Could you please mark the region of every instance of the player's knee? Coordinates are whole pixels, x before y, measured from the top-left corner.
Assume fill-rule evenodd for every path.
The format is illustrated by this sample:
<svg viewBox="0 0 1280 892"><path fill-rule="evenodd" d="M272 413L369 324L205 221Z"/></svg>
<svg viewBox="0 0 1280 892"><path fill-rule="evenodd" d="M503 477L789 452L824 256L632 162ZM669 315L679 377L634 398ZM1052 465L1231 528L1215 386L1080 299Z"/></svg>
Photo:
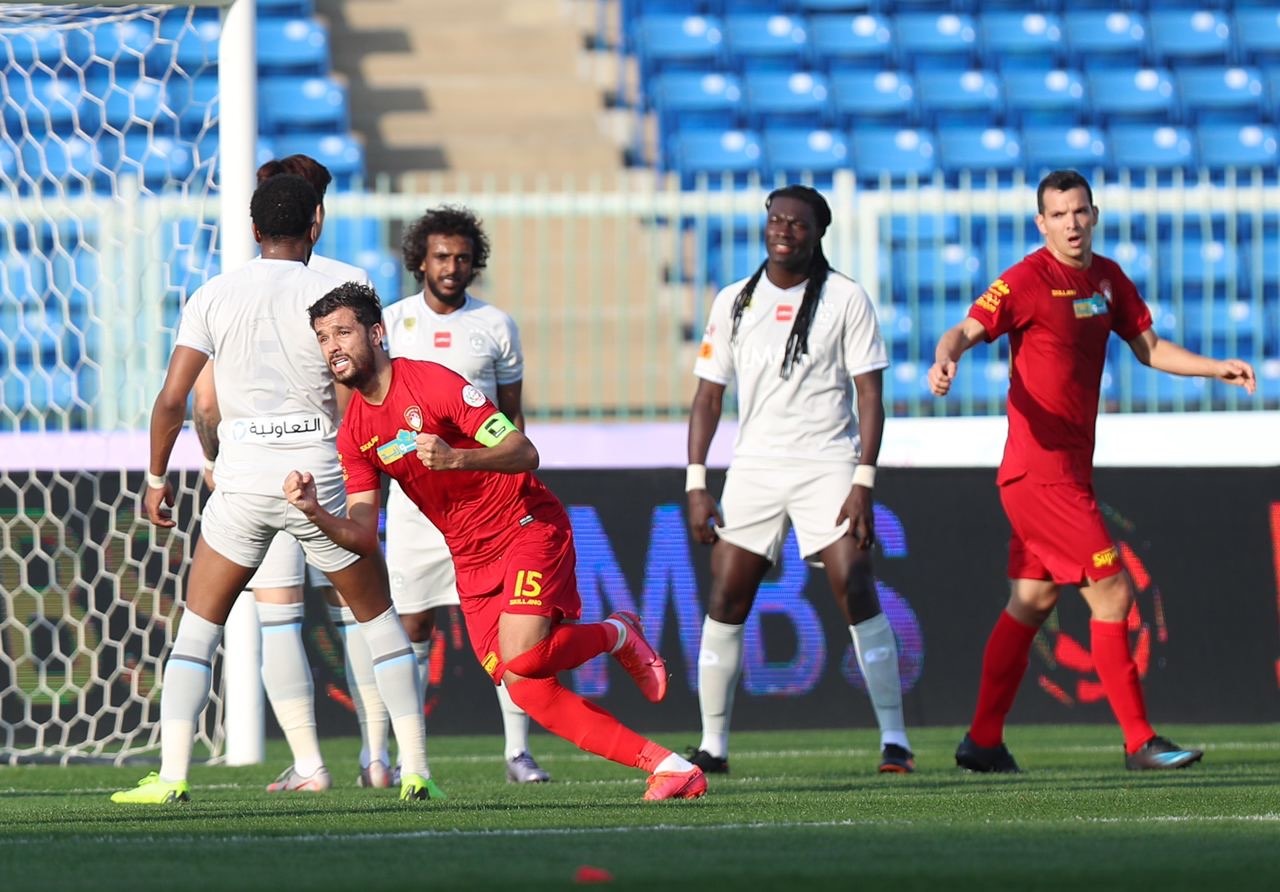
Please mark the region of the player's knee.
<svg viewBox="0 0 1280 892"><path fill-rule="evenodd" d="M505 663L506 672L503 676L504 684L510 676L519 679L538 679L554 677L556 670L551 667L550 654L550 639L543 640ZM515 699L514 689L511 696Z"/></svg>
<svg viewBox="0 0 1280 892"><path fill-rule="evenodd" d="M400 618L407 635L412 642L425 642L430 640L434 630L434 613L430 610L416 613L400 613Z"/></svg>

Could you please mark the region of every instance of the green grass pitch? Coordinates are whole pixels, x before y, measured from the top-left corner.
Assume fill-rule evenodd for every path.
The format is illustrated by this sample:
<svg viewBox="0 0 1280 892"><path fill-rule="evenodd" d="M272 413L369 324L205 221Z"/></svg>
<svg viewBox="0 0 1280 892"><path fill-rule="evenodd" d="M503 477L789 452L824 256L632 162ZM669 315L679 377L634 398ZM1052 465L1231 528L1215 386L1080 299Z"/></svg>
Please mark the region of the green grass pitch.
<svg viewBox="0 0 1280 892"><path fill-rule="evenodd" d="M546 734L534 737L536 754L555 779L550 785L519 787L505 783L498 738L436 737L429 744L433 771L449 799L401 804L390 790L361 790L354 783L355 740L329 740L323 744L336 787L326 794L269 795L262 789L288 761L281 743L270 743L267 765L241 768L198 766L192 771L193 802L167 808L113 806L109 793L133 784L147 768L22 766L0 768L0 890L349 890L474 889L486 891L571 888L582 865L609 871L612 889L675 889L1058 889L1087 892L1103 889L1280 889L1280 725L1248 725L1163 727L1179 743L1207 747L1204 763L1178 772L1126 773L1115 728L1107 726L1023 726L1010 729L1007 740L1026 773L1016 776L975 776L955 769L952 754L960 728L916 729L912 735L919 768L913 776L876 775L876 735L870 731L787 731L735 734L731 776L712 776L709 796L694 802L642 803L643 775L585 755ZM682 748L697 740L693 732L656 735L666 745Z"/></svg>

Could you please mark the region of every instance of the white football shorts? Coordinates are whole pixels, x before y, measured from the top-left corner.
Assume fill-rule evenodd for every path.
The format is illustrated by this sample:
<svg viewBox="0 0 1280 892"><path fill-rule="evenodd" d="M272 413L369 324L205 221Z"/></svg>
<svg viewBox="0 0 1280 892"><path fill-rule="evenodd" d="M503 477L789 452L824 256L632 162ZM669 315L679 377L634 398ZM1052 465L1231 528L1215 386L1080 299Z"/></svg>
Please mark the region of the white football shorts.
<svg viewBox="0 0 1280 892"><path fill-rule="evenodd" d="M855 462L795 462L785 465L730 464L720 504L724 525L716 529L720 539L777 563L789 523L794 527L800 552L811 563L819 566L818 553L848 533L849 521L835 522L851 487Z"/></svg>
<svg viewBox="0 0 1280 892"><path fill-rule="evenodd" d="M281 496L271 496L249 493L228 493L216 488L205 505L202 517L201 534L211 548L231 561L245 567L260 567L279 531L286 533L298 541L308 563L322 571L336 571L352 565L360 556L336 545L313 523ZM320 505L338 517L346 517L346 489L340 484L319 493ZM302 575L300 567L295 576L300 584ZM254 583L266 586L255 577Z"/></svg>
<svg viewBox="0 0 1280 892"><path fill-rule="evenodd" d="M253 590L262 589L288 588L302 585L305 578L313 588L328 587L330 583L324 574L305 562L305 557L301 546L293 536L285 532L278 532L272 541L257 571L246 588Z"/></svg>
<svg viewBox="0 0 1280 892"><path fill-rule="evenodd" d="M385 551L393 603L399 614L419 613L441 606L455 606L460 603L452 557L443 535L401 491L393 484L388 499L386 515Z"/></svg>

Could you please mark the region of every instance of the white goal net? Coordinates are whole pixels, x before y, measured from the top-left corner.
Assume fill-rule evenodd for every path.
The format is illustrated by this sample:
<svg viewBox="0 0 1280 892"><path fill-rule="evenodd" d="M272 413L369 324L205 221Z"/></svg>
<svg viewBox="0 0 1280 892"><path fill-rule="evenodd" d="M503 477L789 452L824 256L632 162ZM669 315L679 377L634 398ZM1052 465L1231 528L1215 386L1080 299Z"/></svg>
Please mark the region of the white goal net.
<svg viewBox="0 0 1280 892"><path fill-rule="evenodd" d="M88 759L126 760L158 745L159 690L199 511L197 473L181 474L176 515L187 521L172 531L157 530L144 520L139 505L150 403L159 387L181 305L217 265L218 43L222 12L212 7L0 4L0 365L3 369L0 444L0 762ZM220 753L222 702L217 684L197 742L212 759Z"/></svg>

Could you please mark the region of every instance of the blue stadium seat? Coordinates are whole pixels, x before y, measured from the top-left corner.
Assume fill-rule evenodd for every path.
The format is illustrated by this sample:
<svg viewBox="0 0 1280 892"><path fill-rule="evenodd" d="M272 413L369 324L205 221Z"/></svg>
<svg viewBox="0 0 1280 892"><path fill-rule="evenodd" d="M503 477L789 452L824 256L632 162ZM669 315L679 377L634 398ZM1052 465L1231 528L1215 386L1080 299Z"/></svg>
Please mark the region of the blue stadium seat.
<svg viewBox="0 0 1280 892"><path fill-rule="evenodd" d="M1209 123L1233 122L1256 123L1262 119L1264 101L1263 97L1264 87L1260 70L1256 68L1214 67L1185 67L1178 70L1176 75L1184 120L1188 122Z"/></svg>
<svg viewBox="0 0 1280 892"><path fill-rule="evenodd" d="M39 142L24 141L20 147L23 172L35 181L40 191L67 191L76 192L89 189L93 176L102 171L101 156L96 143L83 136L76 136L63 139L50 139Z"/></svg>
<svg viewBox="0 0 1280 892"><path fill-rule="evenodd" d="M83 69L88 78L109 70L121 75L135 75L141 71L148 55L153 52L157 41L163 36L156 24L143 20L103 21L85 29L73 29L66 33L67 56Z"/></svg>
<svg viewBox="0 0 1280 892"><path fill-rule="evenodd" d="M840 71L831 76L833 113L842 127L854 126L868 121L903 126L914 123L916 116L915 92L913 78L906 72L867 70L863 71Z"/></svg>
<svg viewBox="0 0 1280 892"><path fill-rule="evenodd" d="M1072 9L1064 12L1063 20L1066 32L1068 48L1074 67L1102 67L1109 64L1131 67L1147 59L1147 32L1145 19L1140 13L1113 8L1109 10L1091 10Z"/></svg>
<svg viewBox="0 0 1280 892"><path fill-rule="evenodd" d="M1176 106L1175 92L1171 74L1166 69L1138 68L1090 70L1087 77L1091 102L1096 120L1100 123L1116 120L1166 122L1172 119Z"/></svg>
<svg viewBox="0 0 1280 892"><path fill-rule="evenodd" d="M1211 170L1220 170L1228 168L1261 168L1273 175L1280 158L1277 150L1278 140L1276 127L1268 125L1203 124L1196 130L1201 162Z"/></svg>
<svg viewBox="0 0 1280 892"><path fill-rule="evenodd" d="M150 76L161 77L176 66L189 77L216 73L218 61L218 41L221 31L220 23L215 19L195 19L187 24L180 15L165 18L161 24L161 39L152 44L145 55L144 70Z"/></svg>
<svg viewBox="0 0 1280 892"><path fill-rule="evenodd" d="M886 179L893 183L930 179L937 168L932 134L926 130L907 128L884 128L865 126L854 128L850 140L853 156L853 167L858 178L866 185L873 185Z"/></svg>
<svg viewBox="0 0 1280 892"><path fill-rule="evenodd" d="M706 175L709 187L716 188L722 185L726 177L734 184L740 185L752 175L760 172L763 161L760 137L752 131L727 130L718 132L713 131L682 133L676 136L674 144L674 165L686 187L694 185L700 175Z"/></svg>
<svg viewBox="0 0 1280 892"><path fill-rule="evenodd" d="M877 0L794 0L796 6L799 10L810 13L835 12L864 12L882 4L878 3ZM728 3L740 2L740 0L724 0ZM755 2L768 2L768 0L755 0Z"/></svg>
<svg viewBox="0 0 1280 892"><path fill-rule="evenodd" d="M1004 86L1008 119L1011 124L1022 126L1037 124L1077 124L1088 115L1087 93L1083 76L1076 70L1053 69L1043 72L1016 72L1004 78Z"/></svg>
<svg viewBox="0 0 1280 892"><path fill-rule="evenodd" d="M17 152L3 142L0 142L0 182L13 182L17 176L19 169L19 160ZM9 234L0 229L0 239Z"/></svg>
<svg viewBox="0 0 1280 892"><path fill-rule="evenodd" d="M729 13L724 18L728 53L733 65L746 72L769 70L793 71L807 67L809 39L804 19L798 17L754 13L744 14Z"/></svg>
<svg viewBox="0 0 1280 892"><path fill-rule="evenodd" d="M818 188L825 188L831 183L834 172L848 166L848 146L842 134L823 129L781 128L769 128L763 134L767 176L775 180L783 179L789 182L798 182L811 175Z"/></svg>
<svg viewBox="0 0 1280 892"><path fill-rule="evenodd" d="M1232 49L1230 18L1224 13L1207 9L1153 9L1148 15L1151 57L1154 64L1173 66L1190 62L1225 64L1229 59Z"/></svg>
<svg viewBox="0 0 1280 892"><path fill-rule="evenodd" d="M215 71L194 79L172 78L167 81L165 87L165 104L177 115L179 132L186 138L194 138L210 132L218 117L218 79ZM258 109L260 124L262 119L262 110Z"/></svg>
<svg viewBox="0 0 1280 892"><path fill-rule="evenodd" d="M1195 144L1191 134L1186 128L1163 125L1135 124L1113 125L1109 130L1109 139L1115 167L1122 169L1139 170L1146 168L1190 170L1196 166Z"/></svg>
<svg viewBox="0 0 1280 892"><path fill-rule="evenodd" d="M333 80L325 78L274 78L259 83L259 132L269 135L284 135L295 131L314 132L344 133L349 131L348 99L345 88Z"/></svg>
<svg viewBox="0 0 1280 892"><path fill-rule="evenodd" d="M721 67L723 60L723 29L719 19L707 16L647 15L637 19L635 26L635 45L641 83L646 85L656 73L669 70L713 70Z"/></svg>
<svg viewBox="0 0 1280 892"><path fill-rule="evenodd" d="M728 130L742 123L742 107L743 91L740 79L734 74L674 71L659 74L647 89L657 116L660 147L660 168L669 169L674 135L682 130L709 129Z"/></svg>
<svg viewBox="0 0 1280 892"><path fill-rule="evenodd" d="M301 18L312 17L315 13L314 0L257 0L256 6L259 19L268 18L280 19Z"/></svg>
<svg viewBox="0 0 1280 892"><path fill-rule="evenodd" d="M830 72L861 69L880 70L892 66L895 53L891 20L883 16L868 14L853 15L815 15L811 21L811 42L814 56Z"/></svg>
<svg viewBox="0 0 1280 892"><path fill-rule="evenodd" d="M82 87L77 80L55 76L42 68L30 72L0 71L0 102L2 106L1 120L10 139L20 139L24 129L36 138L46 133L68 136L75 134L81 108L86 104Z"/></svg>
<svg viewBox="0 0 1280 892"><path fill-rule="evenodd" d="M1098 253L1113 260L1121 266L1125 273L1134 283L1141 295L1152 293L1153 265L1151 254L1145 243L1138 241L1119 241L1099 247Z"/></svg>
<svg viewBox="0 0 1280 892"><path fill-rule="evenodd" d="M762 127L767 123L785 123L798 126L823 127L831 123L830 91L826 77L819 73L762 71L748 73L744 78L747 111L749 124L754 127Z"/></svg>
<svg viewBox="0 0 1280 892"><path fill-rule="evenodd" d="M399 257L378 248L367 248L357 252L350 258L350 262L368 273L375 289L384 302L389 304L405 296L405 287L400 279L402 275Z"/></svg>
<svg viewBox="0 0 1280 892"><path fill-rule="evenodd" d="M184 181L190 176L194 166L193 152L189 144L164 136L151 136L143 132L134 131L120 138L109 137L98 139L98 145L106 171L99 173L98 182L108 190L123 176L131 176L140 179L148 188L157 189L167 184Z"/></svg>
<svg viewBox="0 0 1280 892"><path fill-rule="evenodd" d="M996 121L1003 111L1002 83L998 75L989 71L950 69L928 69L917 72L916 85L922 119L936 126L954 123L982 124Z"/></svg>
<svg viewBox="0 0 1280 892"><path fill-rule="evenodd" d="M307 154L327 167L333 176L335 188L344 189L351 187L355 179L363 177L365 156L362 143L349 134L303 134L299 135L282 135L275 140L275 150L280 157L296 154Z"/></svg>
<svg viewBox="0 0 1280 892"><path fill-rule="evenodd" d="M1209 240L1188 236L1179 243L1170 240L1162 244L1157 274L1161 280L1161 288L1171 292L1175 280L1181 280L1184 298L1197 298L1212 286L1216 297L1221 298L1228 278L1239 275L1242 269L1240 253L1236 245L1228 241L1215 239Z"/></svg>
<svg viewBox="0 0 1280 892"><path fill-rule="evenodd" d="M1016 133L1004 129L991 127L949 126L938 130L938 145L940 166L948 173L971 172L979 181L988 172L1007 174L1022 168L1023 164L1020 144Z"/></svg>
<svg viewBox="0 0 1280 892"><path fill-rule="evenodd" d="M1255 64L1280 64L1280 12L1272 4L1271 8L1237 8L1235 13L1236 39L1241 54L1245 61Z"/></svg>
<svg viewBox="0 0 1280 892"><path fill-rule="evenodd" d="M1035 174L1058 169L1077 169L1087 174L1096 168L1109 166L1110 160L1106 138L1099 129L1083 126L1040 125L1023 128L1022 136L1023 150L1029 172Z"/></svg>
<svg viewBox="0 0 1280 892"><path fill-rule="evenodd" d="M967 69L976 65L977 35L976 27L971 15L946 12L941 14L921 13L901 13L895 19L897 45L903 67L912 67L918 72L928 68L941 67Z"/></svg>
<svg viewBox="0 0 1280 892"><path fill-rule="evenodd" d="M1063 30L1059 18L1053 14L1001 11L997 12L987 11L982 14L980 21L984 63L988 67L1001 69L1023 67L1042 68L1060 63L1064 57Z"/></svg>
<svg viewBox="0 0 1280 892"><path fill-rule="evenodd" d="M91 89L85 102L85 111L91 108L95 111L94 117L118 130L144 127L165 135L174 135L180 131L180 116L172 106L166 82L143 77L123 83L118 79L103 85L98 89ZM99 121L95 121L91 129L96 129ZM82 121L87 117L82 113Z"/></svg>
<svg viewBox="0 0 1280 892"><path fill-rule="evenodd" d="M328 30L315 20L296 18L287 20L273 19L260 19L256 25L258 70L259 77L279 75L324 76L329 73L330 57Z"/></svg>
<svg viewBox="0 0 1280 892"><path fill-rule="evenodd" d="M1193 408L1201 405L1207 394L1212 397L1211 385L1207 385L1207 379L1176 376L1148 368L1139 367L1132 371L1132 394L1135 405L1166 411L1182 407Z"/></svg>

